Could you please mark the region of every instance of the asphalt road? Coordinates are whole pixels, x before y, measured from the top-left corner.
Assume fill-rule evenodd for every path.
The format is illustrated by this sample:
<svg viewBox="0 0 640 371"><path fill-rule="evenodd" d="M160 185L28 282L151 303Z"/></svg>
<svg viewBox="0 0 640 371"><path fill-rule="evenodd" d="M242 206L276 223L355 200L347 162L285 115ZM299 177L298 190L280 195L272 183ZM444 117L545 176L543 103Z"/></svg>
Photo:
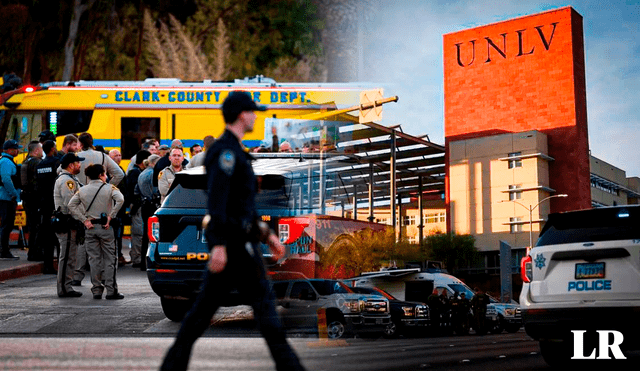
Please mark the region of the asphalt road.
<svg viewBox="0 0 640 371"><path fill-rule="evenodd" d="M79 298L57 298L55 286L55 277L39 275L6 281L0 285L0 370L155 370L180 325L166 319L161 310L159 300L149 287L145 273L127 266L118 270L118 285L126 299L116 301L94 300L90 294L87 277L79 289L84 295ZM386 339L375 337L329 341L319 340L315 334L292 332L290 340L308 370L348 371L403 370L531 370L549 369L538 352L538 345L521 330L515 334L437 337L432 336ZM246 307L225 308L214 317L212 326L197 343L189 370L273 370L274 366L264 342L253 325ZM598 364L607 367L606 361Z"/></svg>

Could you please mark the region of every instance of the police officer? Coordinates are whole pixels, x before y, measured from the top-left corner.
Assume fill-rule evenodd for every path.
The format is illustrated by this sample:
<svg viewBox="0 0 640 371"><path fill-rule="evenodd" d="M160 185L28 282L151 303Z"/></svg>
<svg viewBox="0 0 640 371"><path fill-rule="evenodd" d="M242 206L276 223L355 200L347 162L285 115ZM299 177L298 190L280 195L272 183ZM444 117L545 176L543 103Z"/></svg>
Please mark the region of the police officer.
<svg viewBox="0 0 640 371"><path fill-rule="evenodd" d="M467 334L469 330L469 312L470 304L464 292L462 292L459 297L454 298L451 303L454 330L459 334Z"/></svg>
<svg viewBox="0 0 640 371"><path fill-rule="evenodd" d="M177 147L172 148L169 155L170 165L164 168L158 175L158 189L161 196L160 204L162 204L168 193L175 178L176 173L183 170L183 165L184 155L181 148Z"/></svg>
<svg viewBox="0 0 640 371"><path fill-rule="evenodd" d="M117 255L114 234L110 224L111 219L115 218L124 201L124 197L117 187L106 183L107 179L103 165L98 164L88 166L85 170L85 174L89 181L87 185L81 188L71 199L68 206L73 217L83 223L85 227L85 246L90 265L93 299L101 299L105 288L107 292L106 299L111 300L124 299L123 295L118 292L116 280ZM104 285L100 282L101 276L104 280Z"/></svg>
<svg viewBox="0 0 640 371"><path fill-rule="evenodd" d="M28 157L22 162L21 171L21 180L22 188L21 197L27 220L27 225L29 233L28 248L28 253L27 260L32 261L43 261L43 253L36 243L37 232L40 224L39 203L37 188L36 169L38 164L42 161L43 155L42 143L35 141L31 141L28 146Z"/></svg>
<svg viewBox="0 0 640 371"><path fill-rule="evenodd" d="M19 174L14 159L22 147L16 140L7 140L3 145L3 153L0 159L0 238L1 251L0 259L5 260L17 260L20 258L11 254L9 244L10 234L14 226L17 204L20 198L18 187L15 186L19 184Z"/></svg>
<svg viewBox="0 0 640 371"><path fill-rule="evenodd" d="M160 158L158 154L153 154L143 161L145 169L139 176L134 190L134 194L140 197L141 202L140 211L143 224L143 229L141 251L139 259L135 262L132 255L132 268L138 268L143 271L146 270L146 255L149 242L148 233L148 218L152 216L159 206L160 195L156 187L153 186L153 181L154 167Z"/></svg>
<svg viewBox="0 0 640 371"><path fill-rule="evenodd" d="M109 156L102 152L95 150L93 146L93 138L91 134L85 132L79 135L79 140L82 150L77 155L86 159L81 164L82 166L80 174L78 176L79 181L83 184L88 184L84 171L87 167L93 164L101 164L109 176L109 183L117 186L123 179L125 175L123 171Z"/></svg>
<svg viewBox="0 0 640 371"><path fill-rule="evenodd" d="M80 162L85 159L72 152L64 155L61 161L61 165L62 170L56 181L54 188L54 199L56 211L58 211L58 223L61 224L56 232L57 237L61 246L57 279L57 292L59 297L77 297L82 296L82 292L74 291L71 285L76 264L77 242L79 228L84 228L70 214L68 206L71 199L79 189L81 185L76 177L80 170Z"/></svg>
<svg viewBox="0 0 640 371"><path fill-rule="evenodd" d="M245 133L252 131L256 116L253 111L266 109L255 104L249 93L236 91L229 94L222 105L223 115L227 125L223 136L207 151L206 164L208 180L208 208L210 220L206 225L206 233L211 252L201 291L191 309L187 314L172 346L165 357L161 370L186 370L193 344L209 326L211 318L232 288L237 288L253 307L254 316L267 343L278 370L299 370L304 369L287 341L273 304L273 296L267 280L258 241L262 240L268 243L274 255L279 258L284 255L284 248L275 234L258 221L255 203L257 181L251 165L252 157L243 150L241 140Z"/></svg>
<svg viewBox="0 0 640 371"><path fill-rule="evenodd" d="M57 156L56 142L51 140L46 140L43 144L43 151L46 157L36 166L37 191L40 198L40 212L41 222L37 237L37 245L43 250L44 268L44 273L49 274L56 274L53 264L54 249L56 249L58 241L52 228L50 223L52 214L55 209L55 205L53 197L53 192L60 160Z"/></svg>
<svg viewBox="0 0 640 371"><path fill-rule="evenodd" d="M441 313L441 303L437 289L434 289L431 295L428 297L427 302L429 308L431 319L431 325L434 331L440 331L441 317L440 319Z"/></svg>
<svg viewBox="0 0 640 371"><path fill-rule="evenodd" d="M138 264L138 268L143 257L141 254L142 250L143 236L144 232L141 205L142 207L142 198L140 194L136 195L135 190L140 175L145 169L145 161L151 154L146 150L140 150L136 155L136 163L133 167L127 174L127 195L125 198L130 205L131 225L131 242L130 255L132 264Z"/></svg>
<svg viewBox="0 0 640 371"><path fill-rule="evenodd" d="M474 329L476 332L476 334L484 335L488 329L487 330L486 323L486 318L487 306L489 303L489 297L480 289L477 288L473 291L476 291L474 296L471 300L471 304L473 312L474 322Z"/></svg>

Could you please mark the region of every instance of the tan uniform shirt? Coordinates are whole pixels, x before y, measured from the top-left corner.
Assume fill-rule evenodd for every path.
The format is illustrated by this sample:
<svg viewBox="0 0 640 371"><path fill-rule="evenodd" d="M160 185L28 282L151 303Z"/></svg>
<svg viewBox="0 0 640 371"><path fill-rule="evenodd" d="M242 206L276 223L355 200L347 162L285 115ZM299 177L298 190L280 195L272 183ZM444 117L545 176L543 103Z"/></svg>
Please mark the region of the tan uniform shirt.
<svg viewBox="0 0 640 371"><path fill-rule="evenodd" d="M84 158L86 159L81 162L81 170L77 177L81 184L88 184L89 181L84 172L87 167L93 164L100 164L104 167L106 172L109 176L111 184L117 185L121 182L125 175L121 168L107 155L101 152L90 149L88 150L79 152L76 156Z"/></svg>
<svg viewBox="0 0 640 371"><path fill-rule="evenodd" d="M80 189L71 199L68 206L72 216L83 223L87 220L96 219L100 219L101 213L105 213L113 219L116 217L117 213L124 203L124 196L115 185L106 184L100 189L104 183L100 180L90 180L88 184ZM96 196L89 210L87 210L94 198Z"/></svg>
<svg viewBox="0 0 640 371"><path fill-rule="evenodd" d="M194 168L196 167L205 165L206 152L202 151L194 156L186 166L187 169Z"/></svg>
<svg viewBox="0 0 640 371"><path fill-rule="evenodd" d="M161 196L161 204L167 195L175 177L176 172L171 165L161 171L158 175L158 190Z"/></svg>
<svg viewBox="0 0 640 371"><path fill-rule="evenodd" d="M59 207L64 214L70 214L68 206L71 199L79 189L81 185L75 175L72 174L66 170L62 170L55 183L54 188L54 201L56 211Z"/></svg>

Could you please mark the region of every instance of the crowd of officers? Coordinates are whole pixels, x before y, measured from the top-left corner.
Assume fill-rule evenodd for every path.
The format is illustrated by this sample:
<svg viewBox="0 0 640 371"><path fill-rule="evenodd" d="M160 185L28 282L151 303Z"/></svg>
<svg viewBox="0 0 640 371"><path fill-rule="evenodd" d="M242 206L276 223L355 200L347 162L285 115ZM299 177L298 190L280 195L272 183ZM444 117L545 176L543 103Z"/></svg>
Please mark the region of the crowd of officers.
<svg viewBox="0 0 640 371"><path fill-rule="evenodd" d="M176 172L188 167L198 166L204 162L203 146L193 145L190 152L191 163L185 158L181 141L175 139L170 146L160 145L156 139L151 138L144 140L141 150L132 158L127 172L119 166L123 155L116 149L106 152L98 146L94 147L92 135L84 132L78 136L71 134L64 136L61 150L57 150L55 134L43 130L38 139L29 143L27 156L19 167L13 159L23 147L14 140L4 142L0 166L0 241L3 259L19 259L9 251L9 236L14 226L17 203L21 201L26 214L28 235L28 261L44 261L44 274L57 274L57 292L59 297L78 297L83 294L72 287L81 285L86 273L90 273L91 291L94 299L101 299L106 290L105 298L111 300L125 298L118 290L116 272L118 267L131 263L134 268L146 270L145 259L148 242L146 220L153 214L169 191ZM131 224L131 248L129 261L122 255L122 238L125 224ZM204 139L205 148L213 144L214 137L209 136ZM58 269L54 266L54 253L57 249Z"/></svg>
<svg viewBox="0 0 640 371"><path fill-rule="evenodd" d="M461 293L457 296L450 298L446 295L446 289L439 294L438 289L434 289L432 295L429 296L427 303L429 307L432 324L435 330L444 333L449 333L454 332L460 335L468 334L470 329L473 328L476 334L483 335L489 330L487 326L486 315L489 302L489 296L479 289L475 289L476 293L470 301L466 296L465 293Z"/></svg>

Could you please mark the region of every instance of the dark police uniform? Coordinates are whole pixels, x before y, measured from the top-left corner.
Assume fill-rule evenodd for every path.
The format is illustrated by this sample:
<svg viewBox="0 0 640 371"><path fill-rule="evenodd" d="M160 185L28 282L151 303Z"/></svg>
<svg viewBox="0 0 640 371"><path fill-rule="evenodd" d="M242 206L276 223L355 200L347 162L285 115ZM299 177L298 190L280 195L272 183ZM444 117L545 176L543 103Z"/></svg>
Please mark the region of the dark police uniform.
<svg viewBox="0 0 640 371"><path fill-rule="evenodd" d="M207 151L206 164L209 191L208 208L211 218L206 231L209 246L226 245L227 263L223 271L215 274L206 269L202 289L191 309L187 314L177 335L175 342L166 355L161 370L186 370L193 344L209 326L212 317L220 305L220 301L227 296L232 288L237 288L247 302L253 308L254 316L274 358L277 370L302 370L299 360L288 344L273 303L274 299L267 280L260 250L257 244L257 234L253 231L258 222L255 204L257 181L251 165L252 157L244 151L235 135L226 130L222 137Z"/></svg>
<svg viewBox="0 0 640 371"><path fill-rule="evenodd" d="M43 253L38 247L36 241L37 232L39 228L40 224L39 203L37 191L36 169L38 164L43 160L39 157L29 156L23 161L21 169L21 176L22 192L21 196L23 207L25 211L27 219L27 225L29 233L28 248L28 260L34 261L43 260Z"/></svg>
<svg viewBox="0 0 640 371"><path fill-rule="evenodd" d="M61 246L57 279L57 292L59 297L74 296L79 296L73 289L71 285L76 265L77 244L77 233L80 228L85 228L79 222L73 219L68 208L68 204L71 199L79 189L81 185L76 177L71 173L64 169L56 181L54 188L54 196L55 208L63 215L64 231L61 230L55 231Z"/></svg>
<svg viewBox="0 0 640 371"><path fill-rule="evenodd" d="M471 304L473 311L475 325L474 328L476 333L483 334L487 332L486 323L486 318L487 306L489 303L489 297L485 293L481 292L477 292L471 300Z"/></svg>
<svg viewBox="0 0 640 371"><path fill-rule="evenodd" d="M60 159L56 156L47 156L44 160L39 163L36 168L37 189L40 200L40 212L41 222L37 237L37 243L42 249L43 253L45 270L53 271L53 259L54 251L58 246L58 240L51 226L50 220L55 208L53 193L57 175L57 170L60 164Z"/></svg>

